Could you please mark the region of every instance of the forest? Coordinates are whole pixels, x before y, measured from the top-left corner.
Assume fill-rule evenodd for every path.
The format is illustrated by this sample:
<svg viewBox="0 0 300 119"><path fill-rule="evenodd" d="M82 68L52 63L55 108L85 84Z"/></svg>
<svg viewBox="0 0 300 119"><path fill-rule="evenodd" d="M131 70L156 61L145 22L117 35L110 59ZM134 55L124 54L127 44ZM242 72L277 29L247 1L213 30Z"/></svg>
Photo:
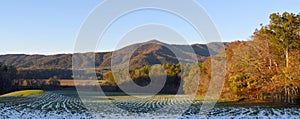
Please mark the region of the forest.
<svg viewBox="0 0 300 119"><path fill-rule="evenodd" d="M250 41L244 42L233 42L226 48L227 66L226 86L228 90L232 90L235 97L245 97L251 99L259 99L267 97L276 102L294 103L298 100L299 92L300 71L299 73L300 63L300 16L292 13L285 12L283 13L274 13L269 16L270 20L269 24L265 25L261 25L261 29L256 29Z"/></svg>
<svg viewBox="0 0 300 119"><path fill-rule="evenodd" d="M248 41L238 41L229 43L221 53L226 53L226 65L226 71L225 83L221 94L221 98L232 100L246 99L249 100L262 100L283 103L299 103L300 73L300 16L292 13L285 12L283 13L274 13L269 16L270 20L269 24L265 25L261 24L261 28L255 30L255 31ZM168 77L166 85L168 86L172 84L174 89L182 79L184 82L183 89L186 94L195 93L199 96L204 96L207 92L209 83L211 79L211 58L209 58L202 63L194 64L186 64L183 69L185 73L183 75L180 66L182 64L165 64L161 65ZM139 85L146 85L150 80L148 76L150 66L145 66L141 68L136 68L130 71L131 78ZM104 76L104 80L113 85L116 85L112 71ZM194 75L199 75L200 79ZM219 57L217 55L210 57ZM113 73L120 74L117 71Z"/></svg>

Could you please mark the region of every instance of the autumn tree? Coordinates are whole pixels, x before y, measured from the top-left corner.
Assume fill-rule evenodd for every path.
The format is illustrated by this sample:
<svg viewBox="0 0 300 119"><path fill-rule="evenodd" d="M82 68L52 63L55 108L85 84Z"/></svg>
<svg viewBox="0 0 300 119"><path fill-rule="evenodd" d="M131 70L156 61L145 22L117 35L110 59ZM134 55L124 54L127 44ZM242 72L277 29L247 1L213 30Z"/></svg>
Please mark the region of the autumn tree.
<svg viewBox="0 0 300 119"><path fill-rule="evenodd" d="M55 76L51 77L47 80L48 85L52 88L56 88L60 86L60 82L58 78Z"/></svg>
<svg viewBox="0 0 300 119"><path fill-rule="evenodd" d="M111 72L107 73L104 77L104 80L112 86L116 86L117 85L114 79L113 73Z"/></svg>
<svg viewBox="0 0 300 119"><path fill-rule="evenodd" d="M288 96L292 93L293 93L297 92L299 85L297 85L298 80L296 76L295 78L295 72L291 72L292 68L296 65L291 66L291 64L297 64L298 60L297 56L293 56L290 54L298 55L295 52L299 51L300 43L300 17L297 15L292 13L284 12L283 14L275 13L271 14L270 17L270 22L268 25L264 26L260 29L262 33L268 36L268 40L267 38L266 41L270 41L270 47L274 49L277 56L278 65L282 67L279 74L274 76L273 79L276 80L284 79L282 86L284 88L284 92L286 96L285 101L285 102L289 102ZM294 58L292 61L290 59Z"/></svg>
<svg viewBox="0 0 300 119"><path fill-rule="evenodd" d="M255 31L250 41L244 42L236 42L232 43L227 47L228 75L229 83L232 90L233 90L237 97L245 96L249 98L254 98L260 96L261 94L268 93L274 94L284 92L285 96L284 102L291 102L291 94L295 95L298 91L299 83L299 72L294 69L299 67L299 45L300 41L299 36L299 31L300 27L299 16L294 14L286 12L282 14L276 13L270 15L270 24L263 26L258 30Z"/></svg>

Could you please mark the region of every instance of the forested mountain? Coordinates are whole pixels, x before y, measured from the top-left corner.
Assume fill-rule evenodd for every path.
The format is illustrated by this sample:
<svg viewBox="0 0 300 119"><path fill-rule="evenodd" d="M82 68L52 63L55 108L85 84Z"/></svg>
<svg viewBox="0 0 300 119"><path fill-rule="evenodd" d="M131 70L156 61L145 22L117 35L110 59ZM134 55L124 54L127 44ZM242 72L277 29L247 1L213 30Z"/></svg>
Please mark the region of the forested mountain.
<svg viewBox="0 0 300 119"><path fill-rule="evenodd" d="M124 59L125 54L132 49L137 49L130 58L130 66L141 67L146 65L159 64L163 64L167 63L174 64L178 63L178 59L189 60L193 54L189 48L192 47L197 56L199 62L203 62L210 54L215 55L218 50L223 46L223 43L210 43L206 45L204 44L194 44L190 46L188 45L173 45L164 43L154 40L148 42L135 44L125 47L114 52L115 58L120 59ZM4 64L18 68L33 69L68 69L72 68L72 54L43 55L37 55L15 54L10 54L6 55L0 55L0 61ZM96 68L100 68L101 69L106 68L110 68L112 52L102 52L100 53L95 53L95 64ZM88 58L94 53L84 53L83 56L87 56L81 62L82 65L87 65L89 60L92 60ZM176 57L174 53L170 49L174 50L184 57ZM208 49L207 45L211 45Z"/></svg>

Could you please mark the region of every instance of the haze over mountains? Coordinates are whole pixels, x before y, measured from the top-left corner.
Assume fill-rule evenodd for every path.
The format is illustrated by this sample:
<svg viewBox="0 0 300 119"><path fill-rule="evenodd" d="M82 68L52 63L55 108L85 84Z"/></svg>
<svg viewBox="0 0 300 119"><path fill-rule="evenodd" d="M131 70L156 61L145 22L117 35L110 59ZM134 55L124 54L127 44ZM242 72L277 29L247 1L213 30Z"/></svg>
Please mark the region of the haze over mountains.
<svg viewBox="0 0 300 119"><path fill-rule="evenodd" d="M130 45L113 52L101 52L95 53L95 64L96 68L105 69L109 69L111 64L111 58L113 53L114 59L119 59L121 63L126 60L130 60L130 66L137 67L141 67L146 65L161 64L169 63L171 64L175 64L179 62L178 60L189 62L196 53L197 59L199 62L203 62L207 57L211 55L215 55L223 46L229 43L223 43L217 42L205 44L181 45L171 44L167 44L156 40L152 40L147 42ZM37 55L15 54L10 54L6 55L0 55L0 62L1 62L7 65L11 65L17 68L40 69L68 69L72 68L72 54L43 55ZM88 59L94 53L82 53L81 56L85 56L80 60L81 65L88 65L92 59ZM127 54L130 52L133 52L133 55L129 58ZM176 51L177 55L180 54L177 57L172 51Z"/></svg>

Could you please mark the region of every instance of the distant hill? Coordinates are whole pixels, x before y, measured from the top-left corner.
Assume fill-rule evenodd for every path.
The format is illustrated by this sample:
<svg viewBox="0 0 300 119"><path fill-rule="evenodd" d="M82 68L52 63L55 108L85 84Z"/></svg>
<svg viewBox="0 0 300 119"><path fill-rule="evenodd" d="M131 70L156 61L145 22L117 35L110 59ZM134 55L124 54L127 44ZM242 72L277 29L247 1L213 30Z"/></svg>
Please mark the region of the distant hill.
<svg viewBox="0 0 300 119"><path fill-rule="evenodd" d="M194 51L197 56L198 62L203 62L207 57L211 55L215 55L220 49L223 45L227 45L229 43L222 43L218 42L206 44L194 44L190 46L188 45L181 45L167 44L159 41L153 40L147 42L130 45L126 47L120 49L114 52L114 58L119 59L121 63L126 60L130 59L130 66L137 67L141 67L147 65L168 63L172 64L180 62L178 60L184 61L188 62L191 58ZM68 69L72 68L72 54L43 55L37 55L15 54L10 54L6 55L0 55L0 62L1 62L7 65L11 65L17 68L34 69ZM109 69L111 62L112 52L102 52L100 53L95 53L95 67L102 69ZM85 59L80 60L81 65L88 65L89 57L94 53L83 53ZM129 53L127 52L133 52L133 55L129 58L124 56ZM178 59L174 53L170 50L176 51L179 55ZM193 51L188 48L192 47Z"/></svg>

